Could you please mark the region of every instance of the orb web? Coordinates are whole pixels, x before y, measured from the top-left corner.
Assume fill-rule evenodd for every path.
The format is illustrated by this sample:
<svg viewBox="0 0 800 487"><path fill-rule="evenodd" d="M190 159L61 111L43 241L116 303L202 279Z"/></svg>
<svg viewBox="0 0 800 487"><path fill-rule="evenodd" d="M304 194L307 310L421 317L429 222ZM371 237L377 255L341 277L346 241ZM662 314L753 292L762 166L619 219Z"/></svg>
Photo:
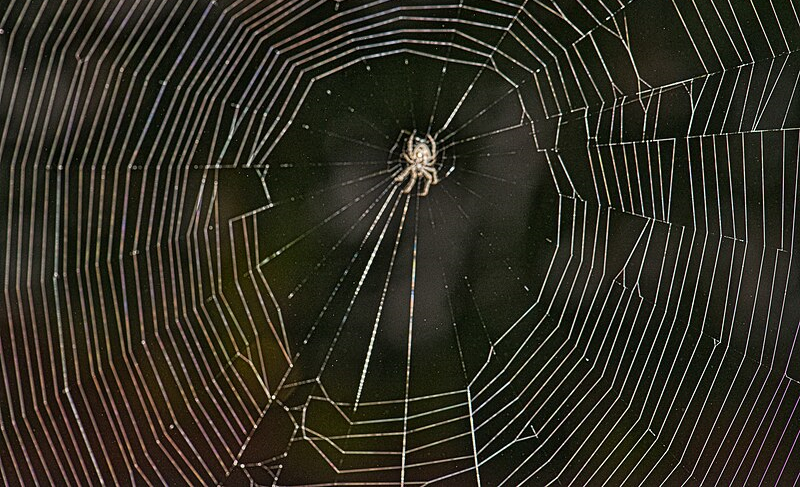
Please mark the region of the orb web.
<svg viewBox="0 0 800 487"><path fill-rule="evenodd" d="M791 0L758 3L656 0L555 2L350 0L115 2L50 0L0 5L0 214L3 219L0 348L0 476L7 484L312 485L792 484L799 482L800 388L798 266L793 246L798 242L800 18ZM408 164L407 143L414 138L430 150L438 182L423 196L425 175L396 182Z"/></svg>

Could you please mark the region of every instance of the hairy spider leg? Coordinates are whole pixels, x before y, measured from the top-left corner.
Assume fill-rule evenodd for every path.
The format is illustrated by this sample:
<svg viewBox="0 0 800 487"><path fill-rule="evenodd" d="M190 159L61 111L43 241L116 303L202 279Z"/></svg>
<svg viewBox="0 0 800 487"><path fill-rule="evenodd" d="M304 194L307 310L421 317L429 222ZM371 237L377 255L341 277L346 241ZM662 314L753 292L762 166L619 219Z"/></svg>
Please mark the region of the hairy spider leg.
<svg viewBox="0 0 800 487"><path fill-rule="evenodd" d="M430 146L431 156L431 160L434 160L437 156L436 143L433 137L429 134L428 133L427 137L431 145Z"/></svg>
<svg viewBox="0 0 800 487"><path fill-rule="evenodd" d="M405 187L402 192L403 194L407 194L411 192L417 181L418 176L415 171L410 176L409 181Z"/></svg>
<svg viewBox="0 0 800 487"><path fill-rule="evenodd" d="M414 130L408 139L407 145L407 149L406 153L410 153L409 154L413 152L413 145L412 145L415 138L416 130Z"/></svg>
<svg viewBox="0 0 800 487"><path fill-rule="evenodd" d="M420 196L425 196L428 194L431 184L436 184L432 181L434 181L435 176L428 171L424 170L420 171L421 175L425 178L424 186Z"/></svg>
<svg viewBox="0 0 800 487"><path fill-rule="evenodd" d="M402 182L412 171L414 166L410 163L399 175L394 178L395 182Z"/></svg>

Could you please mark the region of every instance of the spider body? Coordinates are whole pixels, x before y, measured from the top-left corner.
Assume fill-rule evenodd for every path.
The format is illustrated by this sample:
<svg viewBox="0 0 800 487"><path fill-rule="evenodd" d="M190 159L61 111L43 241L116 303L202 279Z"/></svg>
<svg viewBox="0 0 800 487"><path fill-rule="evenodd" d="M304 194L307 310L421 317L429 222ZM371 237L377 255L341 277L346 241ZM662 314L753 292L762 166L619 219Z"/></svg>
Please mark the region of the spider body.
<svg viewBox="0 0 800 487"><path fill-rule="evenodd" d="M408 178L408 182L401 193L409 194L420 178L424 178L424 185L422 191L418 194L425 197L428 193L431 185L439 183L438 172L435 166L437 156L436 145L435 141L431 135L427 135L427 141L421 139L414 144L416 131L410 136L405 150L403 156L407 164L403 171L394 178L396 182L400 183Z"/></svg>

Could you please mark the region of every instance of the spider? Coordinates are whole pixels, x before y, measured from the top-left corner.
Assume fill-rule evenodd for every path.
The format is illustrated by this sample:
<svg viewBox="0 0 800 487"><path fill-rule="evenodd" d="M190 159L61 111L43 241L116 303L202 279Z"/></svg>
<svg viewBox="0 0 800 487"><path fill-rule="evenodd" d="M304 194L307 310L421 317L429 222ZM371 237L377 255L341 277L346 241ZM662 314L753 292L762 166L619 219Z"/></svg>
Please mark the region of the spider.
<svg viewBox="0 0 800 487"><path fill-rule="evenodd" d="M420 177L425 178L423 190L418 194L421 196L427 196L431 185L439 183L438 172L435 166L437 155L436 145L435 141L431 135L427 135L427 142L423 139L418 139L417 145L413 145L415 138L416 131L414 131L408 139L406 150L403 153L407 166L394 180L399 183L404 181L408 176L409 180L401 193L408 195Z"/></svg>

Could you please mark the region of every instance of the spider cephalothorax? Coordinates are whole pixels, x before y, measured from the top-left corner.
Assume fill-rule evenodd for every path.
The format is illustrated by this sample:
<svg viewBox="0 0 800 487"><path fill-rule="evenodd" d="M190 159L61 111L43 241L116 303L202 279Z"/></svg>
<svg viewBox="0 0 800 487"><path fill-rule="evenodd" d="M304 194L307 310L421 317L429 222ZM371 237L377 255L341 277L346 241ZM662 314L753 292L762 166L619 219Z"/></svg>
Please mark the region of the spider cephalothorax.
<svg viewBox="0 0 800 487"><path fill-rule="evenodd" d="M436 145L435 141L431 135L427 135L425 139L415 139L416 132L413 132L408 139L406 150L404 151L403 156L407 164L405 168L394 180L399 183L403 182L407 177L409 180L402 192L406 194L410 193L419 178L425 178L423 189L418 195L425 196L429 193L430 186L439 183L438 172L435 166L437 156Z"/></svg>

